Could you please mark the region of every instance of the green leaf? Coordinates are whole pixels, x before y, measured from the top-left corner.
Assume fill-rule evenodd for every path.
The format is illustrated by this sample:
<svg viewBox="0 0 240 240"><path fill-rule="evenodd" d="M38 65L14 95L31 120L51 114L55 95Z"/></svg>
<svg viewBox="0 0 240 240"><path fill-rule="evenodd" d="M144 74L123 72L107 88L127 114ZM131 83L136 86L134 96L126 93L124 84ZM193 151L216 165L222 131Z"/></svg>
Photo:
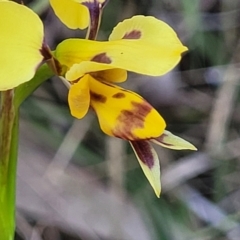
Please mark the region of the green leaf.
<svg viewBox="0 0 240 240"><path fill-rule="evenodd" d="M19 86L15 89L14 104L16 109L18 109L18 108L24 100L36 90L41 84L54 75L53 71L49 68L47 64L43 64L37 71L34 77L29 81Z"/></svg>

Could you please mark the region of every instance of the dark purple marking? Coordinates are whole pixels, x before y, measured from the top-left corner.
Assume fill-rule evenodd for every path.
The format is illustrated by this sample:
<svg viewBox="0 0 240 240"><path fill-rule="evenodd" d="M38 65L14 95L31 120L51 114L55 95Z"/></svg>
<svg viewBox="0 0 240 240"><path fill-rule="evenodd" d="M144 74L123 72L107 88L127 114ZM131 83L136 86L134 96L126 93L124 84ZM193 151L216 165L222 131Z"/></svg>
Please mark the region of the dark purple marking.
<svg viewBox="0 0 240 240"><path fill-rule="evenodd" d="M113 130L113 135L120 138L128 140L138 140L139 138L133 134L134 129L139 128L143 128L146 116L149 114L152 109L152 106L148 103L144 101L145 102L138 103L133 101L131 102L133 107L131 110L122 110L119 115L117 119L118 123L119 121L119 126Z"/></svg>
<svg viewBox="0 0 240 240"><path fill-rule="evenodd" d="M110 64L112 62L110 58L108 57L106 53L101 53L97 55L92 58L91 61L96 62Z"/></svg>
<svg viewBox="0 0 240 240"><path fill-rule="evenodd" d="M90 93L91 97L93 100L99 102L104 103L108 100L107 99L105 96L91 91Z"/></svg>
<svg viewBox="0 0 240 240"><path fill-rule="evenodd" d="M167 143L164 141L164 138L168 136L167 135L163 133L162 135L156 138L153 139L156 140L156 141L161 143L167 146L173 146L173 144Z"/></svg>
<svg viewBox="0 0 240 240"><path fill-rule="evenodd" d="M126 97L124 93L120 92L115 94L111 97L119 99L124 98Z"/></svg>
<svg viewBox="0 0 240 240"><path fill-rule="evenodd" d="M48 64L56 75L61 75L62 71L62 67L59 61L53 56L51 51L49 47L45 42L45 40L42 45L41 49L39 49L40 52L43 57L43 61L48 63Z"/></svg>
<svg viewBox="0 0 240 240"><path fill-rule="evenodd" d="M123 39L140 39L142 34L141 35L141 31L135 30L132 31L127 33L123 36Z"/></svg>
<svg viewBox="0 0 240 240"><path fill-rule="evenodd" d="M154 157L152 153L150 144L146 141L144 140L142 141L131 141L131 143L137 154L140 160L151 169L154 165Z"/></svg>

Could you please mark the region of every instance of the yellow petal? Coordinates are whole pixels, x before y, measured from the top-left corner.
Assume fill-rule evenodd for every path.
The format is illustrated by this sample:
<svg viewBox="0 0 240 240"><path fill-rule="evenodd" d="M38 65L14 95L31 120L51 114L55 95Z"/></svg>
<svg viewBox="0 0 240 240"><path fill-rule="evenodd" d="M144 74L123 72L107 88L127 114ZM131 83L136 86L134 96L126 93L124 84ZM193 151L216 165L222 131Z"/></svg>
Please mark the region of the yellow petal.
<svg viewBox="0 0 240 240"><path fill-rule="evenodd" d="M69 92L68 97L68 101L70 109L72 116L73 116L79 119L84 117L86 114L89 108L90 104L90 98L89 79L89 75L87 75L82 78L76 83L71 86Z"/></svg>
<svg viewBox="0 0 240 240"><path fill-rule="evenodd" d="M184 50L188 50L182 44L177 36L176 32L166 23L152 16L146 16L138 15L128 19L127 19L117 25L113 30L109 38L110 41L124 39L129 39L134 40L138 39L141 40L146 41L153 44L158 44L159 41L163 43L167 41L168 44L171 44L184 49Z"/></svg>
<svg viewBox="0 0 240 240"><path fill-rule="evenodd" d="M155 76L159 76L164 74L171 70L181 60L181 54L188 49L183 46L172 29L164 23L152 17L143 17L142 21L149 25L149 29L156 29L151 33L153 38L127 39L114 40L107 42L102 42L80 39L67 39L59 44L55 52L55 57L59 60L62 65L66 65L69 69L74 64L83 61L90 61L97 62L100 64L107 64L113 67L148 75ZM163 35L159 39L157 32L160 30ZM165 38L165 34L170 37Z"/></svg>
<svg viewBox="0 0 240 240"><path fill-rule="evenodd" d="M126 70L114 68L106 64L99 64L95 62L90 62L85 61L78 64L74 64L67 72L65 78L69 81L74 81L78 79L88 73L92 73L91 75L98 79L98 80L114 82L121 82L125 81L127 77L127 73Z"/></svg>
<svg viewBox="0 0 240 240"><path fill-rule="evenodd" d="M89 23L89 15L88 8L85 6L73 0L50 0L50 3L55 13L60 20L68 27L72 29L78 29L76 28L84 29L88 27Z"/></svg>
<svg viewBox="0 0 240 240"><path fill-rule="evenodd" d="M0 30L1 34L0 41L0 77L1 75L0 84L0 91L3 90L11 89L29 80L34 76L36 69L43 60L40 50L42 48L43 40L43 25L37 14L25 6L9 1L0 1Z"/></svg>
<svg viewBox="0 0 240 240"><path fill-rule="evenodd" d="M98 81L93 78L89 75L89 79L91 98L91 105L95 111L98 117L101 129L108 135L118 137L127 140L135 140L153 138L161 135L166 126L165 122L158 112L147 102L140 96L132 92L118 87L113 85Z"/></svg>
<svg viewBox="0 0 240 240"><path fill-rule="evenodd" d="M125 20L117 25L113 30L109 38L109 41L124 39L128 39L133 42L138 41L144 41L145 44L151 45L151 47L143 49L142 52L150 54L154 56L160 60L151 61L153 65L151 70L153 73L152 75L157 75L166 73L170 70L180 61L181 57L181 53L185 52L188 49L184 46L183 46L174 30L170 26L164 22L151 16L143 16L135 16L130 19ZM142 65L143 68L145 59L143 54L142 58L137 59L140 61L139 65ZM160 64L159 61L164 62ZM154 54L154 48L156 52ZM155 70L157 74L154 74ZM161 71L161 73L158 72Z"/></svg>
<svg viewBox="0 0 240 240"><path fill-rule="evenodd" d="M175 135L170 132L165 130L161 136L153 139L151 141L166 148L177 150L197 150L197 149L194 145L183 139Z"/></svg>
<svg viewBox="0 0 240 240"><path fill-rule="evenodd" d="M112 82L116 83L120 83L126 81L127 77L127 71L123 69L113 68L115 69L110 69L97 72L91 74L93 77L99 80L104 81Z"/></svg>
<svg viewBox="0 0 240 240"><path fill-rule="evenodd" d="M158 157L156 152L155 151L147 141L132 141L130 143L133 149L141 167L144 173L151 185L154 190L157 197L160 197L161 189L160 170L160 166Z"/></svg>

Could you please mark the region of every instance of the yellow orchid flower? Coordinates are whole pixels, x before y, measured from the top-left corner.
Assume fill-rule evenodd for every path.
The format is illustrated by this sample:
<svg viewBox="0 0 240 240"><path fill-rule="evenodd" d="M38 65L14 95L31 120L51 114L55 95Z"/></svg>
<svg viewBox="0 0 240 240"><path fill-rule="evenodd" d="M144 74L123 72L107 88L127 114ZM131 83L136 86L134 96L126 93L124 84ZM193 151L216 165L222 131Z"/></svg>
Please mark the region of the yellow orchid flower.
<svg viewBox="0 0 240 240"><path fill-rule="evenodd" d="M101 42L78 39L69 39L64 41L57 46L54 55L63 67L62 75L70 84L70 88L68 98L71 114L78 119L84 117L90 107L96 112L100 126L103 132L108 135L124 139L129 141L137 157L143 171L158 197L160 196L161 189L159 160L157 154L150 144L150 142L156 143L162 146L178 150L184 149L197 150L192 144L176 136L165 130L166 124L164 120L161 116L149 103L136 93L135 93L112 84L125 81L127 77L127 70L147 75L158 76L164 74L172 69L179 61L181 57L181 53L187 50L181 43L177 37L176 33L166 24L152 17L136 16L117 25L111 34L108 42Z"/></svg>
<svg viewBox="0 0 240 240"><path fill-rule="evenodd" d="M109 41L101 42L79 39L68 39L59 44L53 53L59 65L55 66L57 72L69 82L70 86L68 99L71 113L76 118L83 118L91 105L98 117L101 129L108 135L118 137L130 141L132 147L147 178L158 196L161 190L159 161L156 153L149 143L150 141L171 149L185 149L196 150L193 145L173 135L165 130L166 123L159 113L143 98L135 93L112 84L127 80L127 71L154 76L160 76L171 70L181 60L181 54L188 49L182 45L175 32L165 23L152 17L136 16L117 25L110 36ZM35 73L37 67L44 61L52 59L52 55L44 42L43 25L39 18L33 11L22 5L10 1L0 0L0 7L1 51L0 62L2 67L0 71L2 78L0 82L0 91L11 89L31 79ZM82 3L92 4L94 1L78 1Z"/></svg>
<svg viewBox="0 0 240 240"><path fill-rule="evenodd" d="M1 52L0 59L0 74L1 78L0 83L0 91L11 89L29 80L34 76L36 69L44 59L42 51L44 43L43 25L39 17L33 11L26 7L17 3L10 1L0 0L0 28L1 32L0 45Z"/></svg>
<svg viewBox="0 0 240 240"><path fill-rule="evenodd" d="M165 128L165 123L161 116L144 100L138 95L113 85L109 82L120 82L126 80L127 75L126 70L155 76L164 74L170 70L179 62L181 55L187 48L182 45L175 32L165 23L153 17L136 16L132 18L124 21L115 28L110 36L109 41L102 42L80 39L68 39L59 44L55 50L54 55L61 65L63 70L62 75L71 85L69 93L69 105L73 116L77 118L81 118L85 116L90 105L94 108L98 116L101 128L108 135L120 137L127 140L132 140L147 139L155 137L159 137ZM122 124L127 117L133 121L134 115L136 118L136 125L139 124L137 128L130 129L131 125L130 122ZM159 127L155 129L154 122ZM116 109L109 112L109 109Z"/></svg>
<svg viewBox="0 0 240 240"><path fill-rule="evenodd" d="M152 142L167 148L178 150L188 149L193 150L197 149L190 143L176 136L165 130L166 124L164 120L158 112L145 100L137 94L128 90L119 87L110 83L98 80L94 78L89 74L85 74L77 83L71 83L68 99L71 112L72 115L78 118L82 118L87 112L90 106L91 106L98 116L99 123L102 130L105 134L123 139L129 141L136 155L142 169L158 197L160 196L161 188L159 159L154 149L151 147L150 142Z"/></svg>

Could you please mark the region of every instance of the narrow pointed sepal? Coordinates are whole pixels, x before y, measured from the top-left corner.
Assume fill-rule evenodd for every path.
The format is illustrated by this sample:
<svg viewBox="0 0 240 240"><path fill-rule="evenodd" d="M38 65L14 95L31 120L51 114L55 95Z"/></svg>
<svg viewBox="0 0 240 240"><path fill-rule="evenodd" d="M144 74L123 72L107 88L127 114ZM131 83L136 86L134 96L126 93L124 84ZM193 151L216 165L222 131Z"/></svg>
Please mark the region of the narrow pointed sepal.
<svg viewBox="0 0 240 240"><path fill-rule="evenodd" d="M165 130L162 135L156 138L150 140L156 144L160 145L163 147L176 150L195 150L196 152L197 148L194 145L187 141L175 135L170 132Z"/></svg>
<svg viewBox="0 0 240 240"><path fill-rule="evenodd" d="M158 157L156 152L152 146L150 145L148 141L144 140L140 141L130 141L130 143L138 160L141 167L144 173L151 185L154 190L157 197L160 197L161 190L160 169L160 165Z"/></svg>

